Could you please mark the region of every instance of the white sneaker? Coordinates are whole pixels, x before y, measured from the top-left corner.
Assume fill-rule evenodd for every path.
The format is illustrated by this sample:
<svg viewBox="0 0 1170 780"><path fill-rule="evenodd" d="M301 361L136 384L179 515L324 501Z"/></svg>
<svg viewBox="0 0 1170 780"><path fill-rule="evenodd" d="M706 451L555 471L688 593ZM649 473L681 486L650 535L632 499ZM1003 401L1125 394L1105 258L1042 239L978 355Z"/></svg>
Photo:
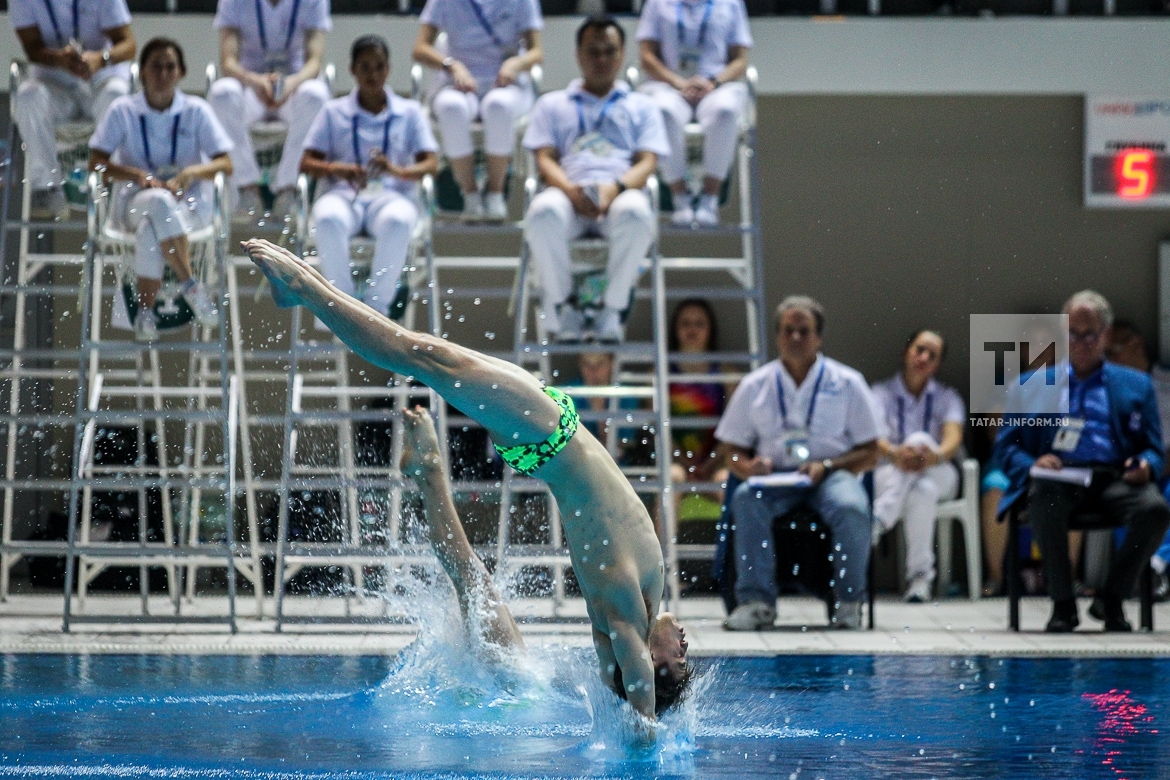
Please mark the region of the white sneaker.
<svg viewBox="0 0 1170 780"><path fill-rule="evenodd" d="M719 221L718 210L718 195L705 195L699 197L698 204L694 211L694 220L696 224L703 226L712 226L717 225Z"/></svg>
<svg viewBox="0 0 1170 780"><path fill-rule="evenodd" d="M156 316L150 308L140 306L134 325L135 337L138 341L147 342L152 342L158 340L159 334Z"/></svg>
<svg viewBox="0 0 1170 780"><path fill-rule="evenodd" d="M852 602L840 602L837 606L831 620L831 624L833 628L846 630L859 630L862 626L862 602L858 601Z"/></svg>
<svg viewBox="0 0 1170 780"><path fill-rule="evenodd" d="M484 215L486 219L494 221L505 221L508 217L508 208L503 193L490 192L486 194L484 202Z"/></svg>
<svg viewBox="0 0 1170 780"><path fill-rule="evenodd" d="M776 617L776 611L774 607L760 601L751 601L738 606L723 623L724 629L730 631L758 631L772 626Z"/></svg>
<svg viewBox="0 0 1170 780"><path fill-rule="evenodd" d="M205 288L198 280L191 278L180 287L180 293L191 309L200 325L208 327L212 327L218 324L218 313Z"/></svg>
<svg viewBox="0 0 1170 780"><path fill-rule="evenodd" d="M237 198L234 208L234 216L251 220L259 219L262 216L264 211L263 202L258 191L254 188L249 187L238 191Z"/></svg>
<svg viewBox="0 0 1170 780"><path fill-rule="evenodd" d="M602 311L594 330L595 337L599 342L612 344L621 343L624 339L624 325L621 319L621 312L607 308Z"/></svg>
<svg viewBox="0 0 1170 780"><path fill-rule="evenodd" d="M691 204L689 195L675 195L676 203L671 219L673 225L679 227L690 227L694 223L695 215Z"/></svg>
<svg viewBox="0 0 1170 780"><path fill-rule="evenodd" d="M462 213L462 218L466 220L480 220L484 218L485 213L482 195L477 192L472 193L463 193L464 206Z"/></svg>
<svg viewBox="0 0 1170 780"><path fill-rule="evenodd" d="M579 343L583 339L585 324L585 316L580 310L567 304L563 304L557 308L558 327L556 333L556 340L561 343Z"/></svg>
<svg viewBox="0 0 1170 780"><path fill-rule="evenodd" d="M914 603L918 604L930 601L932 596L932 584L930 580L924 577L916 577L910 583L904 594L903 599L906 603Z"/></svg>
<svg viewBox="0 0 1170 780"><path fill-rule="evenodd" d="M271 216L274 221L279 222L287 222L291 216L296 205L296 197L295 190L290 187L279 192L276 197L274 203Z"/></svg>

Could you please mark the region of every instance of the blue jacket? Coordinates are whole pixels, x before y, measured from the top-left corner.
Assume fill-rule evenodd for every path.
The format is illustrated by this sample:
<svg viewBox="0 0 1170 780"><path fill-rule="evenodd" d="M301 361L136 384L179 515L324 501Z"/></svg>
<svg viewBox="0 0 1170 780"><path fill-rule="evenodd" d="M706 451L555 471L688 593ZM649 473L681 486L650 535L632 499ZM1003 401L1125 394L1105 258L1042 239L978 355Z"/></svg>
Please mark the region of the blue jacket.
<svg viewBox="0 0 1170 780"><path fill-rule="evenodd" d="M1123 454L1122 462L1136 456L1147 461L1156 480L1162 472L1165 458L1155 392L1150 377L1142 372L1105 361L1102 369L1104 382L1110 403L1112 428ZM1030 468L1037 458L1052 451L1052 443L1059 428L1055 426L1025 426L1006 426L997 436L994 454L1010 481L1010 486L1000 501L998 512L1002 514L1027 491Z"/></svg>

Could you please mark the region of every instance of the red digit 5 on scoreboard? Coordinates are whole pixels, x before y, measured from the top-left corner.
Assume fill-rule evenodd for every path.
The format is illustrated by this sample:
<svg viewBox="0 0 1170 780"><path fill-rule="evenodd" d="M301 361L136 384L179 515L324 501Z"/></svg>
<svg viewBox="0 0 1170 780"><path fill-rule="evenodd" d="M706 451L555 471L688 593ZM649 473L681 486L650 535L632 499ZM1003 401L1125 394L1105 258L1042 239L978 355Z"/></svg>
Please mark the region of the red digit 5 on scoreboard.
<svg viewBox="0 0 1170 780"><path fill-rule="evenodd" d="M1128 199L1146 199L1154 192L1155 182L1155 155L1151 151L1144 149L1124 149L1116 156L1116 164L1117 196Z"/></svg>

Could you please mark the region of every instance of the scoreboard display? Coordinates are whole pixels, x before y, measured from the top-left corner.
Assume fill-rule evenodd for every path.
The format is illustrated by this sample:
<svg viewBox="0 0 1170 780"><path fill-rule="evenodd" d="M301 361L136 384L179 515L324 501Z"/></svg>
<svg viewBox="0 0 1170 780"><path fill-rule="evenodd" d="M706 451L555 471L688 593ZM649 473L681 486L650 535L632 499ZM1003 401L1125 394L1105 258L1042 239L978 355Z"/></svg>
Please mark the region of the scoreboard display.
<svg viewBox="0 0 1170 780"><path fill-rule="evenodd" d="M1084 187L1086 207L1127 208L1170 208L1170 98L1130 98L1086 96L1085 103Z"/></svg>

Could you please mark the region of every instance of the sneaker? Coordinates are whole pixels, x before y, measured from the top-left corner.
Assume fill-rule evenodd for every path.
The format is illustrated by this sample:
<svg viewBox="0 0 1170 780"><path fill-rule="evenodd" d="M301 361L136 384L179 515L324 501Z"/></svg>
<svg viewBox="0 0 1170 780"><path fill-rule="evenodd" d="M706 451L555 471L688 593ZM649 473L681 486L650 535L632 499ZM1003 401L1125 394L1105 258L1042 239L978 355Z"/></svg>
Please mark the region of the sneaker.
<svg viewBox="0 0 1170 780"><path fill-rule="evenodd" d="M234 208L234 215L239 218L255 220L263 216L264 209L262 200L258 190L253 187L248 187L239 190Z"/></svg>
<svg viewBox="0 0 1170 780"><path fill-rule="evenodd" d="M579 343L584 339L585 317L583 312L567 304L562 304L557 310L558 327L556 331L556 340L561 343Z"/></svg>
<svg viewBox="0 0 1170 780"><path fill-rule="evenodd" d="M833 628L845 630L859 630L862 626L862 602L858 601L838 603L830 619L830 623Z"/></svg>
<svg viewBox="0 0 1170 780"><path fill-rule="evenodd" d="M1070 633L1080 624L1075 599L1054 602L1051 616L1044 631L1051 633Z"/></svg>
<svg viewBox="0 0 1170 780"><path fill-rule="evenodd" d="M671 218L672 224L678 227L690 227L694 223L695 215L688 195L684 194L674 196L678 202L676 204Z"/></svg>
<svg viewBox="0 0 1170 780"><path fill-rule="evenodd" d="M212 327L218 324L218 311L209 296L205 287L198 280L191 278L180 287L180 293L194 314L197 321L201 326Z"/></svg>
<svg viewBox="0 0 1170 780"><path fill-rule="evenodd" d="M494 221L505 221L508 217L508 208L503 193L488 192L484 200L484 217L489 220Z"/></svg>
<svg viewBox="0 0 1170 780"><path fill-rule="evenodd" d="M157 320L156 316L151 308L144 307L140 307L134 325L135 337L138 341L145 342L152 342L158 340L159 334Z"/></svg>
<svg viewBox="0 0 1170 780"><path fill-rule="evenodd" d="M475 192L473 193L463 193L464 206L462 213L462 218L466 220L480 220L484 218L485 214L483 199L480 193Z"/></svg>
<svg viewBox="0 0 1170 780"><path fill-rule="evenodd" d="M36 190L31 193L30 210L30 218L63 221L69 217L69 205L64 192L60 187L51 187L46 189Z"/></svg>
<svg viewBox="0 0 1170 780"><path fill-rule="evenodd" d="M738 606L723 623L724 629L730 631L758 631L764 628L770 628L774 623L776 616L775 608L761 601L751 601Z"/></svg>
<svg viewBox="0 0 1170 780"><path fill-rule="evenodd" d="M1159 572L1153 572L1154 579L1153 596L1154 602L1163 602L1170 601L1170 578L1167 571Z"/></svg>
<svg viewBox="0 0 1170 780"><path fill-rule="evenodd" d="M877 548L887 530L883 523L875 519L871 524L871 547Z"/></svg>
<svg viewBox="0 0 1170 780"><path fill-rule="evenodd" d="M913 578L904 594L903 598L904 602L918 604L929 602L932 596L932 584L930 580L924 577Z"/></svg>
<svg viewBox="0 0 1170 780"><path fill-rule="evenodd" d="M1104 622L1104 632L1132 632L1132 626L1125 617L1122 601L1113 597L1103 596L1094 599L1089 609L1089 615L1095 619Z"/></svg>
<svg viewBox="0 0 1170 780"><path fill-rule="evenodd" d="M695 223L701 226L713 226L717 225L719 221L718 210L718 195L701 195L698 200L698 204L694 211L694 219Z"/></svg>
<svg viewBox="0 0 1170 780"><path fill-rule="evenodd" d="M272 211L272 219L279 223L287 222L292 217L296 204L296 195L295 190L291 188L287 188L280 191L276 196Z"/></svg>
<svg viewBox="0 0 1170 780"><path fill-rule="evenodd" d="M606 308L600 314L595 327L595 338L602 343L613 344L621 343L624 339L624 325L622 321L622 313L617 310Z"/></svg>

